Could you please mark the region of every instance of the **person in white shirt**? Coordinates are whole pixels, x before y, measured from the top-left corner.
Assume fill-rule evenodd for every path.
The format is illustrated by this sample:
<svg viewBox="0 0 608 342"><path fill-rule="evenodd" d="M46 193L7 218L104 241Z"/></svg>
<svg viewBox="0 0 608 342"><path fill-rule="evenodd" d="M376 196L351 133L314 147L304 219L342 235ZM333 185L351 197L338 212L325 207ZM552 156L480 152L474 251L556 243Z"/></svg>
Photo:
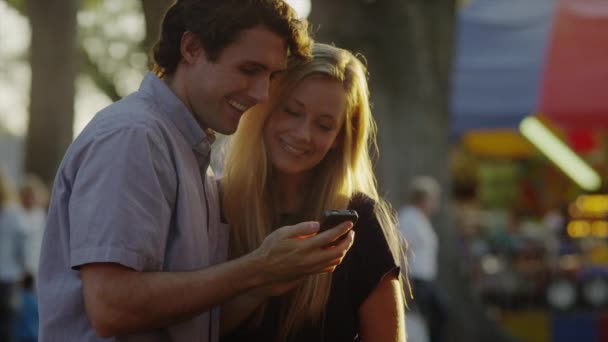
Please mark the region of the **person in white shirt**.
<svg viewBox="0 0 608 342"><path fill-rule="evenodd" d="M23 215L26 231L26 248L25 252L27 272L33 277L37 275L43 235L46 222L48 198L48 190L42 181L37 176L30 174L25 177L20 188L19 195L23 211Z"/></svg>
<svg viewBox="0 0 608 342"><path fill-rule="evenodd" d="M439 209L440 193L440 187L436 180L427 176L418 176L413 179L409 187L407 203L399 212L399 228L407 242L408 269L413 293L413 305L422 315L427 323L428 333L431 342L437 342L442 341L442 335L446 321L447 311L446 304L440 289L436 287L434 283L437 273L438 238L429 218Z"/></svg>

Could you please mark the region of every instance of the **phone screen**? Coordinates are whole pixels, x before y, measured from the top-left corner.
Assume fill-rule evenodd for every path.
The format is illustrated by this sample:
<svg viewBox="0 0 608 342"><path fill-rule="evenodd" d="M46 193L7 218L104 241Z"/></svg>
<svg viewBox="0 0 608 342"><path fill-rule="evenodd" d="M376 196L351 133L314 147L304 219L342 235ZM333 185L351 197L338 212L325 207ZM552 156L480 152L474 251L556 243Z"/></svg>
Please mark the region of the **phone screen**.
<svg viewBox="0 0 608 342"><path fill-rule="evenodd" d="M354 210L328 210L324 212L324 213L319 232L321 232L335 227L343 222L350 221L354 224L358 221L358 213Z"/></svg>

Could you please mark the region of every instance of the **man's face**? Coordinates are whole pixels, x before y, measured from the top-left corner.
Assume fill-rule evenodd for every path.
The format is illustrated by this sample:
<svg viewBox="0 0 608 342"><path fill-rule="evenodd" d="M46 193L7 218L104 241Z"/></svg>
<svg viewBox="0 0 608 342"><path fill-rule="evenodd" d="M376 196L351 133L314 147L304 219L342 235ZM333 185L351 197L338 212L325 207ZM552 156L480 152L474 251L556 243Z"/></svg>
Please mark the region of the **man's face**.
<svg viewBox="0 0 608 342"><path fill-rule="evenodd" d="M185 86L186 104L195 116L198 122L205 128L209 128L222 134L231 134L235 132L242 114L254 105L266 101L268 97L270 82L273 76L286 68L287 63L286 44L285 40L278 35L261 26L256 27L243 31L237 40L224 48L216 61L209 61L203 49L192 35L193 41L183 40L186 51L183 58L188 67ZM191 48L188 44L194 44Z"/></svg>
<svg viewBox="0 0 608 342"><path fill-rule="evenodd" d="M423 209L429 217L433 215L439 210L440 204L440 195L438 194L427 194L423 202Z"/></svg>

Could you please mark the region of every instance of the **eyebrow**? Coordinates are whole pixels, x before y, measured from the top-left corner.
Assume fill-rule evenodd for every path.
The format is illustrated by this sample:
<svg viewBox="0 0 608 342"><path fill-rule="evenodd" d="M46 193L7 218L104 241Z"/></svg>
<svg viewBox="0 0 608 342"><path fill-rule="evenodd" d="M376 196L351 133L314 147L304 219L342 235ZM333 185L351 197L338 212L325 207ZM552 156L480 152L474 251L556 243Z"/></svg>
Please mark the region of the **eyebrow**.
<svg viewBox="0 0 608 342"><path fill-rule="evenodd" d="M244 66L258 68L264 70L264 71L269 70L268 66L259 62L247 60L248 61L245 61L240 65Z"/></svg>
<svg viewBox="0 0 608 342"><path fill-rule="evenodd" d="M243 63L244 64L250 66L256 67L266 71L270 70L270 68L266 65L256 61L248 60ZM271 72L272 76L277 75L286 71L286 68L282 68L284 69L279 69Z"/></svg>
<svg viewBox="0 0 608 342"><path fill-rule="evenodd" d="M337 121L336 116L328 113L323 113L322 112L321 117L326 117L331 119L335 121ZM300 108L305 109L306 107L303 102L299 101L298 99L294 99L294 101Z"/></svg>

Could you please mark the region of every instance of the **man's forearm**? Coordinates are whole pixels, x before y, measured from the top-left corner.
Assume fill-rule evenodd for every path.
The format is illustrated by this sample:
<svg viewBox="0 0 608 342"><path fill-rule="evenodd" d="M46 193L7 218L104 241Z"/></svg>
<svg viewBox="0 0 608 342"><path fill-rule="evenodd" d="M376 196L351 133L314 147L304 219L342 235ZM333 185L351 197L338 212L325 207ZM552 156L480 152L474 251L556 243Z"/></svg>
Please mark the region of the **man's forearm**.
<svg viewBox="0 0 608 342"><path fill-rule="evenodd" d="M236 328L245 320L253 314L253 313L268 297L262 296L256 288L245 292L230 300L223 305L222 304L221 317L221 334L222 336Z"/></svg>
<svg viewBox="0 0 608 342"><path fill-rule="evenodd" d="M261 284L259 268L254 258L249 255L241 258L195 272L138 272L116 264L89 264L81 268L87 312L98 334L102 336L115 336L162 327L190 318L208 310L249 289Z"/></svg>
<svg viewBox="0 0 608 342"><path fill-rule="evenodd" d="M85 304L88 315L97 333L102 336L115 336L167 326L172 323L190 318L214 307L247 290L272 283L269 295L276 295L294 286L300 277L321 272L332 272L341 261L353 242L354 235L352 231L338 244L331 248L325 247L352 228L352 222L344 223L330 230L317 234L318 223L304 222L297 225L279 228L269 235L255 251L238 259L195 272L137 272L117 264L109 263L88 264L81 267Z"/></svg>

